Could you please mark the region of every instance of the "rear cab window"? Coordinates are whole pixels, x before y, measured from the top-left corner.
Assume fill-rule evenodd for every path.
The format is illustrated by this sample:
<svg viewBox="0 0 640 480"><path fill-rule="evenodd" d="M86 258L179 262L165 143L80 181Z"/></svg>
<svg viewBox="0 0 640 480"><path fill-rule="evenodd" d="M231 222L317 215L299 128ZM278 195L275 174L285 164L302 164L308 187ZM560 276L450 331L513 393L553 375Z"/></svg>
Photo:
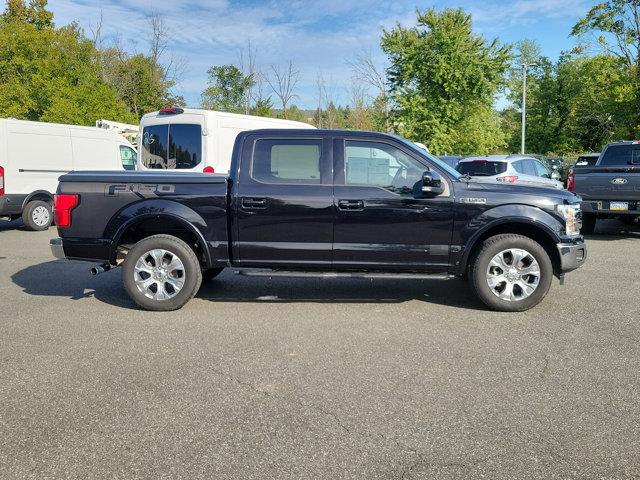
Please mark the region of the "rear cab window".
<svg viewBox="0 0 640 480"><path fill-rule="evenodd" d="M458 164L457 169L461 174L467 174L471 176L492 176L504 173L507 169L507 163L501 161L479 160L474 160L472 161L463 161Z"/></svg>
<svg viewBox="0 0 640 480"><path fill-rule="evenodd" d="M142 140L140 149L141 161L145 168L152 169L192 169L198 166L202 160L202 127L198 124L162 124L160 125L150 125L143 128Z"/></svg>
<svg viewBox="0 0 640 480"><path fill-rule="evenodd" d="M599 166L617 166L640 165L640 145L636 144L624 144L622 145L611 145L606 149L600 162Z"/></svg>

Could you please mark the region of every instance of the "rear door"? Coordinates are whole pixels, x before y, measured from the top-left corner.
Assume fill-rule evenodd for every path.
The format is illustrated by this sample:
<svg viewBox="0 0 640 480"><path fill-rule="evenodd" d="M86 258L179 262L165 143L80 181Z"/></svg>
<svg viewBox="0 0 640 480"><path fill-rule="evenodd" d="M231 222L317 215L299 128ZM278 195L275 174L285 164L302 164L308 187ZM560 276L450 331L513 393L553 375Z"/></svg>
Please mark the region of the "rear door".
<svg viewBox="0 0 640 480"><path fill-rule="evenodd" d="M280 137L251 135L245 138L242 149L242 162L239 180L234 197L236 239L233 243L234 259L243 266L286 267L329 267L331 263L334 213L333 199L331 138L316 136L311 131L309 135Z"/></svg>
<svg viewBox="0 0 640 480"><path fill-rule="evenodd" d="M334 162L336 220L334 228L334 245L333 262L334 268L357 268L400 270L440 270L448 264L453 222L453 201L452 188L443 172L439 172L446 184L445 194L431 198L425 198L420 195L422 174L428 169L439 171L436 167L404 147L389 140L380 141L364 138L349 137L335 141Z"/></svg>

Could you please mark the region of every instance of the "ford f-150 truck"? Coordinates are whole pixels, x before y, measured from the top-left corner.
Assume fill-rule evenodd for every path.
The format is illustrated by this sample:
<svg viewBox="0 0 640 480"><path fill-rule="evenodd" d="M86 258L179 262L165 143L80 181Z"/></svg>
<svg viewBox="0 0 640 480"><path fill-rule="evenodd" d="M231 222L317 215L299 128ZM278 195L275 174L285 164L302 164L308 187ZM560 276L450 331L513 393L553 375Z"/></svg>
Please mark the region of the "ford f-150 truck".
<svg viewBox="0 0 640 480"><path fill-rule="evenodd" d="M536 305L548 293L554 274L563 279L564 273L580 267L586 259L586 245L579 233L581 215L579 200L573 193L552 189L507 185L474 183L436 158L400 137L382 133L328 130L254 130L237 135L229 176L196 173L132 172L79 172L62 175L55 200L55 214L60 238L50 241L55 257L102 262L93 272L103 271L121 265L125 290L138 305L148 310L173 310L181 307L196 294L202 282L219 274L226 267L232 267L241 274L259 276L302 276L383 278L468 277L474 293L490 308L503 311L523 311Z"/></svg>
<svg viewBox="0 0 640 480"><path fill-rule="evenodd" d="M589 235L595 231L596 219L617 217L626 223L630 223L640 216L640 142L636 141L613 142L606 146L594 166L575 166L569 174L568 183L568 189L582 197L583 223L582 232Z"/></svg>

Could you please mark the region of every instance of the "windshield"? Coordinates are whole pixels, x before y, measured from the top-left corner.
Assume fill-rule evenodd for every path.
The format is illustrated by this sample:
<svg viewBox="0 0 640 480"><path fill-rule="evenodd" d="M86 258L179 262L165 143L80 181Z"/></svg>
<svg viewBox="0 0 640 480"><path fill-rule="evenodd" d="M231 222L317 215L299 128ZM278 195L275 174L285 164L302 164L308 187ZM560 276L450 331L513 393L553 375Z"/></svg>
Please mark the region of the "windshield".
<svg viewBox="0 0 640 480"><path fill-rule="evenodd" d="M457 167L458 172L472 176L494 176L505 172L507 168L506 162L479 160L473 160L475 161L460 162Z"/></svg>
<svg viewBox="0 0 640 480"><path fill-rule="evenodd" d="M412 142L405 139L405 138L393 135L394 137L400 140L407 146L413 150L411 151L417 152L420 156L425 157L430 161L446 172L452 177L457 180L461 177L460 173L443 161L434 155L422 149Z"/></svg>

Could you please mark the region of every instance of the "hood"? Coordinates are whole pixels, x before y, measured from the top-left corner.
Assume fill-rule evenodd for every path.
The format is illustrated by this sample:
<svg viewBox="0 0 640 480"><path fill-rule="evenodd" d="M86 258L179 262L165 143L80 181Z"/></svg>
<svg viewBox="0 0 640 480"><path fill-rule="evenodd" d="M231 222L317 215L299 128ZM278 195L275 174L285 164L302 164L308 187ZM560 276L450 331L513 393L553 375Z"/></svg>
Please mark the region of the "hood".
<svg viewBox="0 0 640 480"><path fill-rule="evenodd" d="M581 198L572 192L549 187L528 186L507 184L491 183L482 183L471 181L467 183L463 181L458 184L463 187L460 192L456 191L456 196L460 196L465 194L479 196L485 195L493 200L497 203L517 203L534 205L544 208L558 204L567 204L579 202ZM503 197L504 201L500 202Z"/></svg>

